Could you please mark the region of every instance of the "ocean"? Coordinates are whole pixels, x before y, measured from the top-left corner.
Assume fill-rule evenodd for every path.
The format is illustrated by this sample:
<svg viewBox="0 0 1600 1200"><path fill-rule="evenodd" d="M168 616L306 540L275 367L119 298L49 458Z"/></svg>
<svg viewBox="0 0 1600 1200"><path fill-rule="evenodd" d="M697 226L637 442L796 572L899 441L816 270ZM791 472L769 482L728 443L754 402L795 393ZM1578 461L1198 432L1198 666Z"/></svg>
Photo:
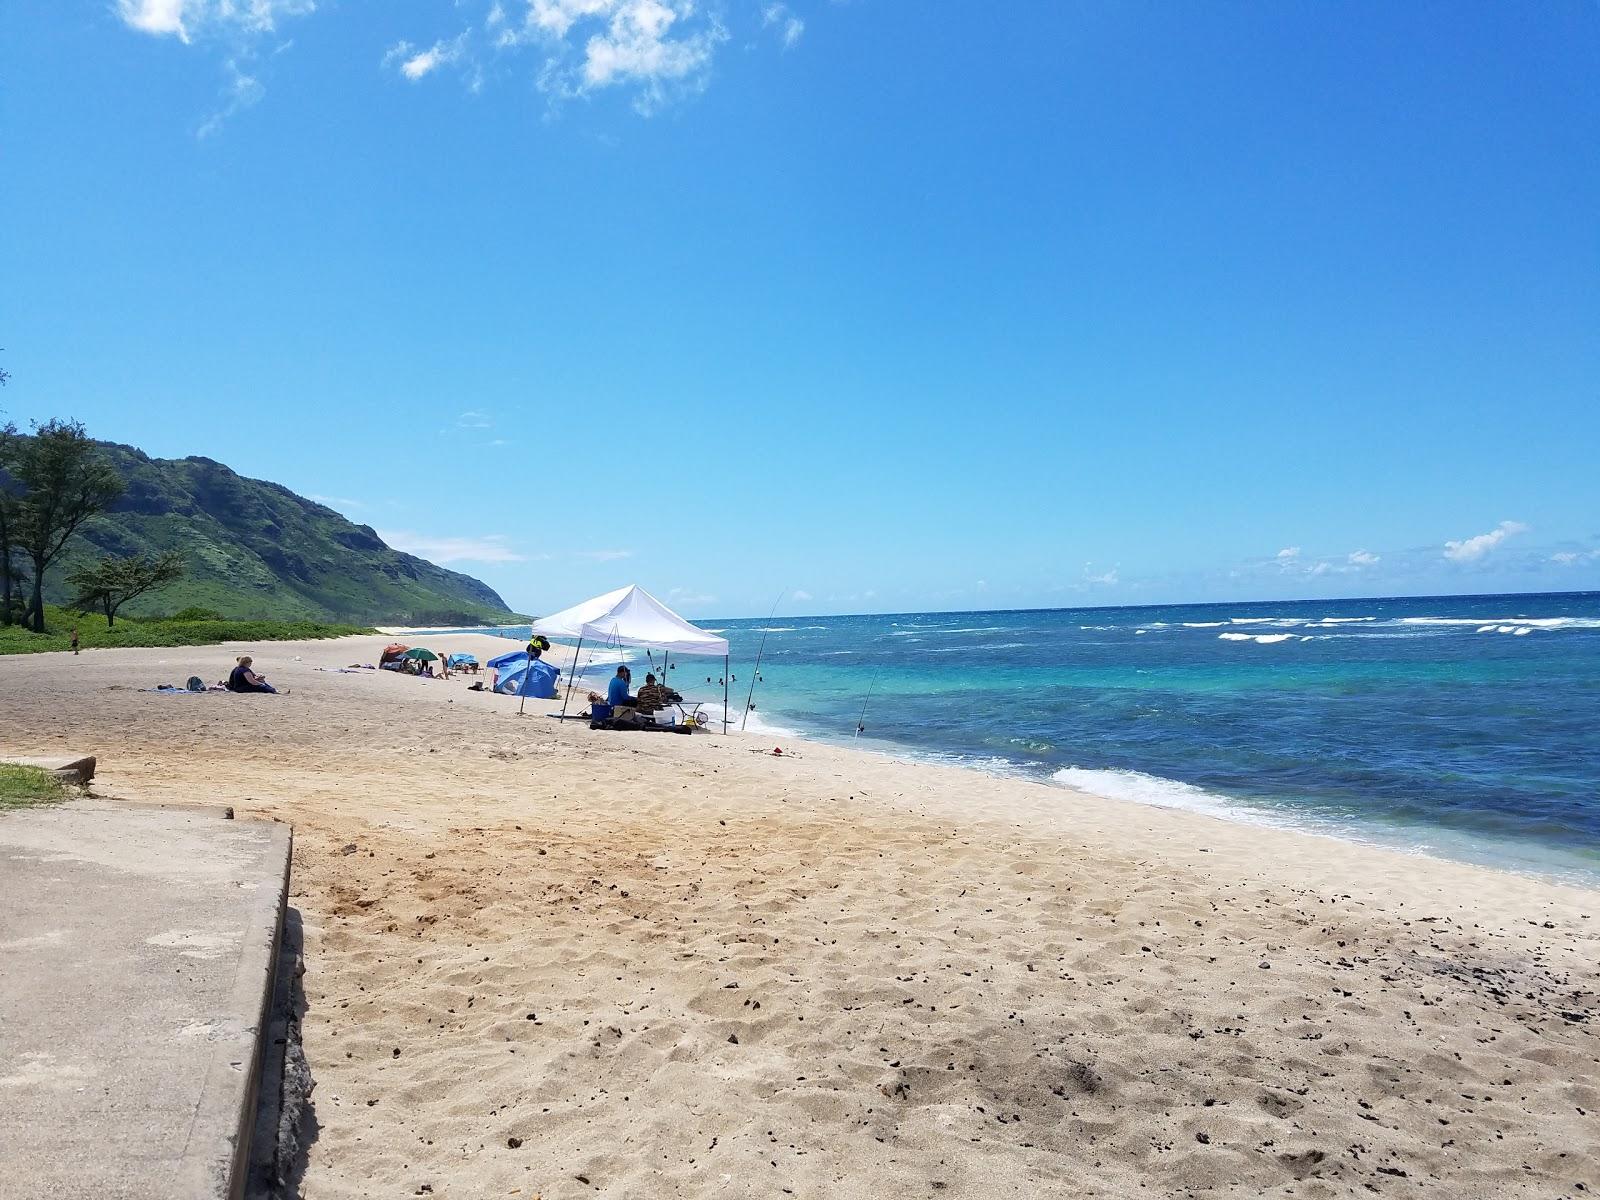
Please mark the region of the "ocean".
<svg viewBox="0 0 1600 1200"><path fill-rule="evenodd" d="M765 639L750 725L778 741L791 733L1070 786L1095 794L1302 829L1600 886L1600 593L1576 593L700 621L731 641L737 722ZM684 694L721 702L721 661L681 658L673 661L670 680ZM600 647L586 676L599 683L618 657Z"/></svg>

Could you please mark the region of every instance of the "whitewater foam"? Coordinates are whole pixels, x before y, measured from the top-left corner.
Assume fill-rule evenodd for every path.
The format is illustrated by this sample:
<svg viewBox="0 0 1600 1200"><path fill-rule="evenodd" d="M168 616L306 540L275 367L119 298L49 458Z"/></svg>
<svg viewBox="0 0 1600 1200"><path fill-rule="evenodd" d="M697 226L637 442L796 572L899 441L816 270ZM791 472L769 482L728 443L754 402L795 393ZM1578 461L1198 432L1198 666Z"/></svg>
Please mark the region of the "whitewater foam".
<svg viewBox="0 0 1600 1200"><path fill-rule="evenodd" d="M1133 770L1083 768L1074 766L1056 770L1051 776L1053 780L1074 790L1109 799L1128 801L1160 807L1181 809L1234 820L1246 819L1266 823L1261 814L1246 809L1225 797L1191 784Z"/></svg>
<svg viewBox="0 0 1600 1200"><path fill-rule="evenodd" d="M1425 616L1398 618L1395 623L1404 626L1473 627L1493 627L1506 626L1548 630L1600 630L1600 617L1558 617L1536 618L1507 617L1469 618L1455 618Z"/></svg>

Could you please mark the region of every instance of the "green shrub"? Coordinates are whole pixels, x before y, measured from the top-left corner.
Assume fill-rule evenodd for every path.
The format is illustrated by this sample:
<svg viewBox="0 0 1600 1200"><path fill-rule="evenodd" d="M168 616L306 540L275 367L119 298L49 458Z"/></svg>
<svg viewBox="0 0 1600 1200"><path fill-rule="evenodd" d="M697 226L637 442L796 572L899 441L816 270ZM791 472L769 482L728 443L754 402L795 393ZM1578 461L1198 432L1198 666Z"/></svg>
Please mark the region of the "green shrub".
<svg viewBox="0 0 1600 1200"><path fill-rule="evenodd" d="M167 621L180 622L222 621L226 619L223 614L214 610L198 606L190 606L179 611L168 618L160 618Z"/></svg>

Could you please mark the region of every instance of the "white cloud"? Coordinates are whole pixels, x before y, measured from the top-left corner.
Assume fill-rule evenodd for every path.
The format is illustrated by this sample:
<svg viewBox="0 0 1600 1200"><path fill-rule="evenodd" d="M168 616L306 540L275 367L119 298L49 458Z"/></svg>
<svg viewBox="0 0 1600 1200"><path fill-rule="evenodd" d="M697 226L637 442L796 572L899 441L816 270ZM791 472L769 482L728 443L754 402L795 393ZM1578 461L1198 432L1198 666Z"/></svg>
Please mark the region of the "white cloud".
<svg viewBox="0 0 1600 1200"><path fill-rule="evenodd" d="M609 90L632 97L634 109L648 116L675 98L703 91L719 48L732 37L721 16L724 7L692 0L473 0L477 14L462 22L453 36L394 44L381 63L413 83L453 66L469 89L478 91L499 65L522 53L537 59L531 74L539 88L555 102L586 97ZM262 89L244 65L261 53L261 39L275 36L285 20L317 12L320 0L111 0L124 26L153 37L170 37L187 44L218 43L250 85L251 103ZM806 26L783 2L772 2L759 9L762 28L773 29L785 51L797 46ZM222 112L205 124L207 134L241 105L229 94ZM438 8L468 8L467 0Z"/></svg>
<svg viewBox="0 0 1600 1200"><path fill-rule="evenodd" d="M378 536L392 548L418 556L441 565L458 562L506 563L527 561L526 556L510 549L503 535L464 536L432 536L404 530L385 531L379 529Z"/></svg>
<svg viewBox="0 0 1600 1200"><path fill-rule="evenodd" d="M1549 560L1562 566L1572 566L1580 563L1600 561L1600 547L1582 552L1564 551L1553 553Z"/></svg>
<svg viewBox="0 0 1600 1200"><path fill-rule="evenodd" d="M1443 552L1444 558L1456 562L1470 562L1478 560L1508 538L1529 531L1529 526L1520 522L1506 520L1491 531L1458 541L1446 541Z"/></svg>
<svg viewBox="0 0 1600 1200"><path fill-rule="evenodd" d="M1086 583L1104 585L1115 585L1120 581L1116 567L1099 574L1091 574L1086 570L1084 575Z"/></svg>
<svg viewBox="0 0 1600 1200"><path fill-rule="evenodd" d="M382 60L384 67L397 62L399 72L412 82L418 81L440 67L455 62L462 57L468 35L464 33L449 41L440 40L425 50L418 50L408 42L402 41L391 47Z"/></svg>
<svg viewBox="0 0 1600 1200"><path fill-rule="evenodd" d="M614 561L631 557L633 553L631 550L591 550L577 552L576 557L598 562Z"/></svg>
<svg viewBox="0 0 1600 1200"><path fill-rule="evenodd" d="M653 111L665 98L664 85L692 82L707 69L716 46L728 36L715 20L695 33L674 37L672 27L695 10L684 0L669 5L661 0L623 0L614 7L604 32L592 35L585 44L580 90L587 91L630 82L643 86L635 105L645 112ZM582 5L593 0L575 0Z"/></svg>
<svg viewBox="0 0 1600 1200"><path fill-rule="evenodd" d="M528 50L541 58L534 76L538 87L555 101L584 98L610 88L632 93L635 110L647 116L674 98L704 90L717 48L731 37L714 8L703 9L693 0L519 0L520 21L513 16L504 0L495 0L481 24L467 27L454 42L437 44L451 47L450 57L416 63L421 75L448 61L460 60L471 87L481 85L487 64ZM787 49L803 32L803 22L786 18L780 34ZM400 69L405 71L414 59L404 58Z"/></svg>
<svg viewBox="0 0 1600 1200"><path fill-rule="evenodd" d="M457 420L457 424L460 428L469 429L487 429L493 426L492 420L487 413L477 410L468 410L460 414Z"/></svg>
<svg viewBox="0 0 1600 1200"><path fill-rule="evenodd" d="M798 589L792 593L792 599L799 602L809 601L814 598L812 594L802 589Z"/></svg>
<svg viewBox="0 0 1600 1200"><path fill-rule="evenodd" d="M1301 552L1301 548L1297 546L1282 548L1275 556L1278 561L1283 562L1290 562L1298 558Z"/></svg>
<svg viewBox="0 0 1600 1200"><path fill-rule="evenodd" d="M173 36L185 43L213 33L255 35L272 33L281 18L304 15L315 11L317 0L116 0L116 13L128 27L153 36Z"/></svg>
<svg viewBox="0 0 1600 1200"><path fill-rule="evenodd" d="M675 605L686 607L691 606L703 606L716 603L718 598L714 595L693 591L679 587L669 589L667 595L669 600Z"/></svg>
<svg viewBox="0 0 1600 1200"><path fill-rule="evenodd" d="M1374 565L1380 561L1380 556L1363 549L1359 549L1350 553L1347 557L1347 562L1354 567L1362 567Z"/></svg>

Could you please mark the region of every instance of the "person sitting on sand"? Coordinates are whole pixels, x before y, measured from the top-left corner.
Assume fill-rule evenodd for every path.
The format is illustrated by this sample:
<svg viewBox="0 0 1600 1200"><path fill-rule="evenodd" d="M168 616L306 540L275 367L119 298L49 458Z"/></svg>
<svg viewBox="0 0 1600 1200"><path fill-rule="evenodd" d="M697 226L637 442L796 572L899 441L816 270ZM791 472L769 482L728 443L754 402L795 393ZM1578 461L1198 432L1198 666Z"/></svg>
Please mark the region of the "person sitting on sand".
<svg viewBox="0 0 1600 1200"><path fill-rule="evenodd" d="M238 657L236 666L232 671L227 682L227 690L238 693L256 693L279 694L263 677L254 672L252 668L253 660L250 655ZM288 694L287 688L281 694Z"/></svg>
<svg viewBox="0 0 1600 1200"><path fill-rule="evenodd" d="M638 703L637 698L629 694L629 687L631 680L631 673L626 665L620 665L615 676L609 682L606 702L615 707L635 707Z"/></svg>
<svg viewBox="0 0 1600 1200"><path fill-rule="evenodd" d="M639 690L637 698L637 708L644 713L653 713L665 708L670 701L668 691L662 684L658 683L653 673L647 673L644 684Z"/></svg>

